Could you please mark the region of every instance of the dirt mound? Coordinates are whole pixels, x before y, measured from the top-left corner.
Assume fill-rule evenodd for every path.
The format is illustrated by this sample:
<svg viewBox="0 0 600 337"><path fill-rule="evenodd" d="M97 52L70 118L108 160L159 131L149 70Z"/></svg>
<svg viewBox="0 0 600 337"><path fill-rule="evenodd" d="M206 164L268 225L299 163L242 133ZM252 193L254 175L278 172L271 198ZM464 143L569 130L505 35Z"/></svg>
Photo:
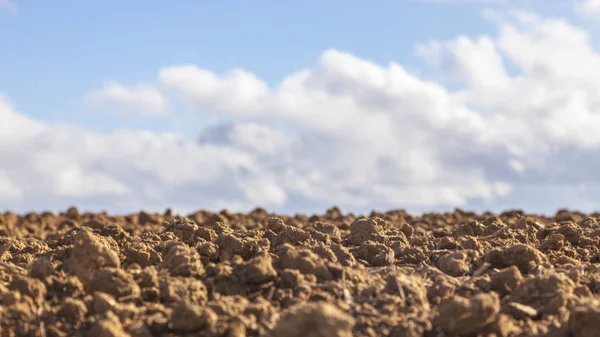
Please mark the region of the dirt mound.
<svg viewBox="0 0 600 337"><path fill-rule="evenodd" d="M348 336L433 337L597 336L600 326L600 224L597 214L588 215L561 210L555 217L541 217L514 210L500 214L478 214L457 210L451 213L412 216L402 210L357 217L332 208L322 215L277 216L259 208L248 214L199 212L178 217L169 210L163 214L140 213L125 216L85 213L73 208L63 213L0 214L0 336L64 337L69 336L129 336L133 337L170 336L283 336L344 337Z"/></svg>

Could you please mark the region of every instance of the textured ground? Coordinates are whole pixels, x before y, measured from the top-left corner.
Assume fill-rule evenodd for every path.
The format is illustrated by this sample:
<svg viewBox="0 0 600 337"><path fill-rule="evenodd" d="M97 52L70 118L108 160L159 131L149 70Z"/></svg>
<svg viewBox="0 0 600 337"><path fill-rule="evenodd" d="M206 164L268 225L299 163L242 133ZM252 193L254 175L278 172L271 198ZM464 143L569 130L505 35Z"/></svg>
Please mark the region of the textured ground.
<svg viewBox="0 0 600 337"><path fill-rule="evenodd" d="M345 214L334 208L319 216L278 216L259 209L247 214L197 212L186 217L142 213L118 217L80 212L73 207L64 214L34 213L21 216L10 213L0 215L0 335L5 336L231 336L341 337L346 336L557 336L599 336L600 326L600 223L595 216L561 211L549 219L517 211L479 215L462 211L413 217L402 211L370 214L368 218Z"/></svg>

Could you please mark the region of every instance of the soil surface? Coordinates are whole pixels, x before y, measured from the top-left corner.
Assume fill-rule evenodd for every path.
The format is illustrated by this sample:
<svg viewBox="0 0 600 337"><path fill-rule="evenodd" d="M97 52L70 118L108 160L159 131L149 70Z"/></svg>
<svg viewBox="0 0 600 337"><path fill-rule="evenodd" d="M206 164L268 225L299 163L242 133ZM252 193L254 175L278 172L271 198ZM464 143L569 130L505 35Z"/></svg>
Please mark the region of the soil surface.
<svg viewBox="0 0 600 337"><path fill-rule="evenodd" d="M600 335L600 214L582 214L560 210L553 218L530 215L520 211L478 214L457 210L451 213L412 216L401 210L360 216L342 213L335 207L318 216L281 216L257 209L248 214L197 212L180 218L168 210L163 214L138 213L127 216L110 216L105 213L81 213L74 207L63 213L0 214L0 336L22 336L51 337L74 336L104 337L117 336L147 337L154 336L262 336L309 337L384 336L396 337L491 336L572 336L591 337Z"/></svg>

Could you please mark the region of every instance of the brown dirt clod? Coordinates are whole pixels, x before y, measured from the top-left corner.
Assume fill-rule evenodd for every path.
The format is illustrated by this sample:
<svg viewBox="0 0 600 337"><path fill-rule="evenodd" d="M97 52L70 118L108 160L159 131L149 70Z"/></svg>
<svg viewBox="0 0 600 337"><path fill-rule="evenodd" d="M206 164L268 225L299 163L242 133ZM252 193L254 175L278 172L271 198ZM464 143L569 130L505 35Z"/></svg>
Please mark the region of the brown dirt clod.
<svg viewBox="0 0 600 337"><path fill-rule="evenodd" d="M248 213L198 211L183 217L170 211L113 216L106 213L81 212L73 207L62 213L0 213L0 337L46 337L89 336L174 337L178 336L237 337L281 336L342 337L530 337L597 336L600 327L600 213L586 214L562 210L553 216L530 215L520 211L478 214L457 209L452 212L412 215L402 210L372 213L368 216L345 214L335 207L320 215L277 215L260 208Z"/></svg>
<svg viewBox="0 0 600 337"><path fill-rule="evenodd" d="M355 322L353 318L336 307L328 303L311 303L292 308L285 314L274 328L271 335L276 336L301 337L351 337L353 327Z"/></svg>

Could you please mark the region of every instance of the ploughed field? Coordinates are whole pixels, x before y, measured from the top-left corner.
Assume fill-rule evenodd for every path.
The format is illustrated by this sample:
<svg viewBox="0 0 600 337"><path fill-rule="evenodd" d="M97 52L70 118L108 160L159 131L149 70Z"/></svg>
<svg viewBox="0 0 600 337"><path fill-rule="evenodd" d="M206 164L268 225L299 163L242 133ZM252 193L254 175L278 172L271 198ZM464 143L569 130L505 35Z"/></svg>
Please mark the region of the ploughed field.
<svg viewBox="0 0 600 337"><path fill-rule="evenodd" d="M270 214L259 208L248 214L198 212L186 216L140 213L127 216L110 216L105 213L81 213L74 207L63 213L0 214L0 336L134 336L271 336L294 337L393 336L397 337L438 336L600 336L600 217L563 211L550 218L513 211L497 214L476 214L459 210L449 213L412 216L401 210L360 216L342 213L334 207L322 215L309 216L289 216Z"/></svg>

